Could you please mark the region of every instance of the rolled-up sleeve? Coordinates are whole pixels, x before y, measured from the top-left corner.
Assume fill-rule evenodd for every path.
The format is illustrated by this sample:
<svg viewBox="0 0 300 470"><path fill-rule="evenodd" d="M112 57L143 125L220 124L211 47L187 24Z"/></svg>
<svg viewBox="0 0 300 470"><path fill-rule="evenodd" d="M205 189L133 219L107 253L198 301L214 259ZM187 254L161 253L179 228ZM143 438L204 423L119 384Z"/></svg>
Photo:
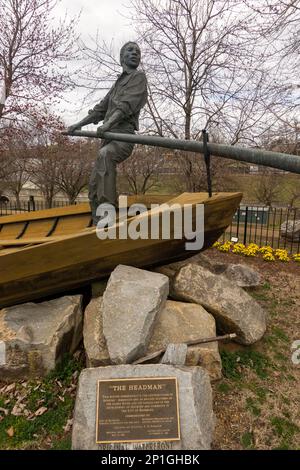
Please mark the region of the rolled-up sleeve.
<svg viewBox="0 0 300 470"><path fill-rule="evenodd" d="M131 77L128 82L124 85L124 89L121 95L117 104L117 109L121 110L124 114L125 118L133 116L139 113L141 109L145 104L147 100L147 80L145 75L143 72L139 72L139 73Z"/></svg>
<svg viewBox="0 0 300 470"><path fill-rule="evenodd" d="M98 124L98 122L103 120L107 111L109 102L109 98L112 90L110 90L107 94L100 102L101 103L96 104L94 108L93 109L93 114L95 117L94 124Z"/></svg>

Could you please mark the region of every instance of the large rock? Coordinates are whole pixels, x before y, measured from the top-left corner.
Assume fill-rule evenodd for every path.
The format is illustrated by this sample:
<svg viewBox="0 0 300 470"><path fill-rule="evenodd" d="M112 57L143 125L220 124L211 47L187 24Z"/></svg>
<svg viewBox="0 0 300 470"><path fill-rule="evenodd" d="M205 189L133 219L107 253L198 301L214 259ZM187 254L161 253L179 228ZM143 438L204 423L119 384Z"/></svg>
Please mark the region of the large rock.
<svg viewBox="0 0 300 470"><path fill-rule="evenodd" d="M179 300L189 301L201 305L215 317L218 329L225 333L237 333L236 341L246 345L251 344L261 339L265 332L266 328L266 319L264 311L257 302L242 289L231 282L224 276L220 275L216 275L198 265L190 264L181 268L174 281L173 286L173 294Z"/></svg>
<svg viewBox="0 0 300 470"><path fill-rule="evenodd" d="M131 362L145 353L152 333L157 315L164 306L169 290L169 282L168 277L161 274L151 272L128 266L118 265L112 273L103 296L103 302L102 306L103 316L103 331L110 357L113 363L118 364Z"/></svg>
<svg viewBox="0 0 300 470"><path fill-rule="evenodd" d="M212 395L209 377L206 371L199 367L178 367L167 365L157 364L135 366L129 365L113 366L85 369L80 375L74 414L72 436L72 448L76 450L92 450L113 449L117 450L141 448L145 449L166 448L176 450L194 450L210 449L214 427L214 416L212 406ZM180 430L180 440L171 442L154 442L107 444L96 444L96 393L98 380L104 380L134 378L144 378L146 377L177 377L178 387ZM127 394L127 401L131 396Z"/></svg>
<svg viewBox="0 0 300 470"><path fill-rule="evenodd" d="M286 238L291 241L298 242L300 241L300 220L288 220L281 225L280 229L280 233L282 237Z"/></svg>
<svg viewBox="0 0 300 470"><path fill-rule="evenodd" d="M251 268L247 266L240 264L224 264L220 265L217 265L218 273L222 274L227 277L230 281L234 282L237 286L242 287L256 287L262 284L261 278L260 274Z"/></svg>
<svg viewBox="0 0 300 470"><path fill-rule="evenodd" d="M180 269L190 264L194 264L202 267L210 271L215 274L222 274L235 283L240 287L255 287L261 285L261 276L254 270L246 265L238 264L229 264L221 263L215 260L210 259L208 256L200 253L183 261L173 263L155 268L155 271L168 276L170 281L170 294L173 295L173 283Z"/></svg>
<svg viewBox="0 0 300 470"><path fill-rule="evenodd" d="M53 369L62 358L64 353L74 353L82 338L82 296L68 296L40 303L28 303L3 309L0 315L0 339L2 354L0 366L0 379L13 379L27 377L31 375L43 375Z"/></svg>
<svg viewBox="0 0 300 470"><path fill-rule="evenodd" d="M150 343L147 352L149 354L167 347L169 343L184 343L201 338L213 337L216 336L216 327L214 318L202 307L196 304L179 302L168 300L165 307L158 317ZM186 359L186 365L193 366L202 365L209 373L212 380L221 378L221 371L222 367L217 342L213 342L188 347Z"/></svg>
<svg viewBox="0 0 300 470"><path fill-rule="evenodd" d="M102 297L97 297L99 298L92 299L86 308L84 314L84 318L83 337L86 356L87 363L87 367L95 367L109 365L111 362L105 339L103 333L103 322L102 301Z"/></svg>
<svg viewBox="0 0 300 470"><path fill-rule="evenodd" d="M196 264L201 266L213 272L214 272L214 262L210 260L208 256L202 253L197 253L197 254L187 259L181 261L175 262L157 267L154 268L154 271L165 275L169 277L170 283L170 294L172 294L172 283L180 269L185 266L189 264Z"/></svg>

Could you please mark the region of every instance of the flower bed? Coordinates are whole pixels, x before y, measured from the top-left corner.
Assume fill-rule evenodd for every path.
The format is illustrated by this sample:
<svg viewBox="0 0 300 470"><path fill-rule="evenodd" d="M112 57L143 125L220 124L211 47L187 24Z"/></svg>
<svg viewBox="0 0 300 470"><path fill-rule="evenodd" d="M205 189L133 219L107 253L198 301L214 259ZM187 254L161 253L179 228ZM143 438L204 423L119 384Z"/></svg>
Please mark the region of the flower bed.
<svg viewBox="0 0 300 470"><path fill-rule="evenodd" d="M261 257L263 260L271 262L277 261L286 262L292 261L296 262L300 262L300 253L289 256L287 250L281 249L274 249L270 246L265 246L259 247L257 244L251 243L249 245L245 245L241 243L233 243L229 241L224 242L226 243L215 242L213 246L215 248L222 252L229 252L249 257Z"/></svg>

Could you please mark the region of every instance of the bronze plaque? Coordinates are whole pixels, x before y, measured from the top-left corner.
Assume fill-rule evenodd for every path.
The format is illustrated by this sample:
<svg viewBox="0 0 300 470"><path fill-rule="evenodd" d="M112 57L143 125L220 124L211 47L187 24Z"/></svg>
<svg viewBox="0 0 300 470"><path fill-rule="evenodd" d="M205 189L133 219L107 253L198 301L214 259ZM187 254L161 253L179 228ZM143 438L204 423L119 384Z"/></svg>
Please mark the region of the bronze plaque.
<svg viewBox="0 0 300 470"><path fill-rule="evenodd" d="M96 443L140 442L161 441L171 441L180 440L180 432L177 381L177 377L157 377L149 378L98 380L97 401Z"/></svg>

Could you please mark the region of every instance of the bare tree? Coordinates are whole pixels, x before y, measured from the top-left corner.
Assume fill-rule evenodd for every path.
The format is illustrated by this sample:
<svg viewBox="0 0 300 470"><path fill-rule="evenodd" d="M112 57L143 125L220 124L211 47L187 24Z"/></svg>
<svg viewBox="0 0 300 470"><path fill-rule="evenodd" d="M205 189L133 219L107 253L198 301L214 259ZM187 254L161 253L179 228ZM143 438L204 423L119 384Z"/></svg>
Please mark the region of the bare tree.
<svg viewBox="0 0 300 470"><path fill-rule="evenodd" d="M268 169L264 169L262 175L256 177L254 188L254 192L258 201L270 207L271 207L273 203L277 200L281 191L281 179L280 175L272 173Z"/></svg>
<svg viewBox="0 0 300 470"><path fill-rule="evenodd" d="M59 151L59 145L63 138L61 134L64 125L58 117L48 112L43 115L39 115L38 119L30 121L31 127L32 149L29 169L30 177L30 181L36 185L44 196L47 208L52 207L53 199L55 195L60 191L57 183L59 175L59 170L61 162Z"/></svg>
<svg viewBox="0 0 300 470"><path fill-rule="evenodd" d="M82 142L72 142L64 138L57 148L58 159L57 164L58 169L56 177L57 188L61 191L65 193L68 198L70 204L74 204L75 201L80 192L87 186L92 167L92 163L95 157L96 149L95 143L86 141Z"/></svg>
<svg viewBox="0 0 300 470"><path fill-rule="evenodd" d="M75 29L77 18L67 21L65 16L56 27L53 22L53 12L58 2L57 0L0 0L0 84L2 80L5 85L5 95L0 106L0 117L12 119L14 115L34 114L36 107L43 103L50 103L59 96L61 92L70 86L69 74L66 66L66 62L74 58L74 45L76 40Z"/></svg>
<svg viewBox="0 0 300 470"><path fill-rule="evenodd" d="M159 176L162 170L164 159L163 155L167 152L165 150L156 147L136 146L131 157L120 164L118 167L119 174L126 178L131 194L144 194L157 187L159 180Z"/></svg>
<svg viewBox="0 0 300 470"><path fill-rule="evenodd" d="M38 188L44 197L47 209L52 207L54 197L59 191L57 184L58 172L59 156L55 147L55 146L50 145L45 147L37 146L35 150L37 157L32 159L30 169L31 180Z"/></svg>
<svg viewBox="0 0 300 470"><path fill-rule="evenodd" d="M291 188L289 196L289 207L292 208L295 206L296 202L300 200L300 181L297 182L299 183L292 188Z"/></svg>
<svg viewBox="0 0 300 470"><path fill-rule="evenodd" d="M16 200L16 207L19 208L21 207L20 194L24 186L30 179L29 165L29 161L30 155L27 147L21 144L18 145L18 146L10 148L9 156L10 162L10 171L7 177L7 183L6 187L14 196Z"/></svg>

